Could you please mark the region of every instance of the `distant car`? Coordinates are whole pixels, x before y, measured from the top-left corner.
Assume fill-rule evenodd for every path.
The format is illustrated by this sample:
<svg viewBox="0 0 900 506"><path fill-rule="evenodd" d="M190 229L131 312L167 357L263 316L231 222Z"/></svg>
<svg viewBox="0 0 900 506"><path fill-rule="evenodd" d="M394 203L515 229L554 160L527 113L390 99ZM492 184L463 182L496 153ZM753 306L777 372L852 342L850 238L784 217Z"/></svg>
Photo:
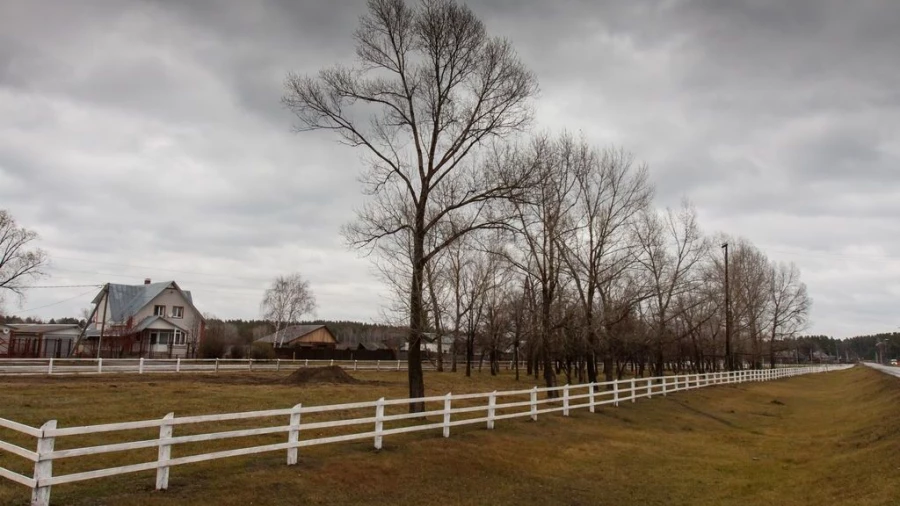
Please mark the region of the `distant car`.
<svg viewBox="0 0 900 506"><path fill-rule="evenodd" d="M890 361L890 365L895 366L899 365L898 364L898 360L897 359L893 359Z"/></svg>

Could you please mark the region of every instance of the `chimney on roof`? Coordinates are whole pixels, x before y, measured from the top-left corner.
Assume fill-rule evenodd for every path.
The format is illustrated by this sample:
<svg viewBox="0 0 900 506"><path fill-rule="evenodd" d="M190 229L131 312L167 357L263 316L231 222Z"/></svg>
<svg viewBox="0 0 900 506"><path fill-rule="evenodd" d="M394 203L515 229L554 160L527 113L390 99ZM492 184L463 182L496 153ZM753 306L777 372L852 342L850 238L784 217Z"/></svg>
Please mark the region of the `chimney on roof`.
<svg viewBox="0 0 900 506"><path fill-rule="evenodd" d="M144 283L146 285L152 284L151 283L151 279L149 278L145 278Z"/></svg>

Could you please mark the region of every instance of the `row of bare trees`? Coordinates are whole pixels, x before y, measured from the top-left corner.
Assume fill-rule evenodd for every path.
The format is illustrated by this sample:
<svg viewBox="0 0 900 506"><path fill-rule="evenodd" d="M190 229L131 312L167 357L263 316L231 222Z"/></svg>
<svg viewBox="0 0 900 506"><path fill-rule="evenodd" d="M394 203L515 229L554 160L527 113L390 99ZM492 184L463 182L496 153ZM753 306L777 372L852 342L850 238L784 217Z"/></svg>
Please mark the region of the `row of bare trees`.
<svg viewBox="0 0 900 506"><path fill-rule="evenodd" d="M470 233L430 262L426 282L427 329L439 336L450 336L459 350L452 350L453 370L458 351L465 355L468 375L476 349L488 357L492 372L498 371L500 358L525 358L529 375L542 373L548 387L556 384L558 374L596 382L601 370L607 379L621 376L628 365L638 374L662 374L667 370L715 371L725 366L725 272L720 243L731 243L729 285L733 322L732 347L735 363L744 368L775 364L780 342L797 334L806 323L810 302L796 266L772 262L748 241L720 235L711 238L700 231L695 210L686 201L679 209L656 210L652 205L653 192L645 166L636 163L630 153L614 149L598 149L570 135L540 137L505 162L527 167L538 178L515 198L496 203L493 215L505 217L502 226ZM437 355L437 367L444 368L442 354Z"/></svg>
<svg viewBox="0 0 900 506"><path fill-rule="evenodd" d="M395 294L395 309L409 321L409 397L425 396L421 347L426 332L452 336L464 347L468 371L476 349L485 350L494 360L509 349L528 358L530 372L542 371L547 384L552 386L561 372L597 378L599 362L608 377L627 362L658 371L667 365L716 368L722 342L721 269L708 239L700 233L692 207L659 213L650 207L652 193L646 171L625 151L597 149L569 134L521 140L531 125L537 82L506 39L489 36L483 22L466 6L451 0L371 0L355 34L357 64L323 69L317 76L288 75L282 103L299 118L297 129L333 132L343 144L362 149L365 168L361 178L367 200L344 233L350 244L376 254L379 269ZM767 265L762 253L742 242L735 252L735 349L762 354L762 337L771 329L770 341L790 333L804 320L806 299L793 268ZM772 305L768 287L781 283L792 302ZM412 402L410 411L424 410L422 402Z"/></svg>

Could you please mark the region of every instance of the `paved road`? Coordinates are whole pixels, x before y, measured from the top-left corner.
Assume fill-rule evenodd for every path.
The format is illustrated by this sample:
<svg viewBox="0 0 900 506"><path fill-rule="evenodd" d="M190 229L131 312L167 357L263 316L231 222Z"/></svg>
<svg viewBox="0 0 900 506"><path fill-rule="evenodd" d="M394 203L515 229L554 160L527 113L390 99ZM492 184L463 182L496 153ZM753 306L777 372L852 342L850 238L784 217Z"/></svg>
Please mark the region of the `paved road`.
<svg viewBox="0 0 900 506"><path fill-rule="evenodd" d="M898 377L900 377L900 367L896 366L886 366L873 363L869 362L864 362L865 365L891 375Z"/></svg>

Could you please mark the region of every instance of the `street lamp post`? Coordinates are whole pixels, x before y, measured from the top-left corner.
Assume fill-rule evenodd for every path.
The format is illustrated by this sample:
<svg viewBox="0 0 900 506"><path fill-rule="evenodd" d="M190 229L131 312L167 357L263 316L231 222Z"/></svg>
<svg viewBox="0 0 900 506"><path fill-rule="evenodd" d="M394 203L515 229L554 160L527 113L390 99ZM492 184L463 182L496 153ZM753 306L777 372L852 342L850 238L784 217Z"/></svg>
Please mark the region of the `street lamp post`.
<svg viewBox="0 0 900 506"><path fill-rule="evenodd" d="M721 246L724 250L725 281L724 285L725 293L725 308L726 318L725 341L725 366L728 371L734 370L734 366L731 349L731 333L732 327L730 301L729 274L728 249L728 243L726 242Z"/></svg>

